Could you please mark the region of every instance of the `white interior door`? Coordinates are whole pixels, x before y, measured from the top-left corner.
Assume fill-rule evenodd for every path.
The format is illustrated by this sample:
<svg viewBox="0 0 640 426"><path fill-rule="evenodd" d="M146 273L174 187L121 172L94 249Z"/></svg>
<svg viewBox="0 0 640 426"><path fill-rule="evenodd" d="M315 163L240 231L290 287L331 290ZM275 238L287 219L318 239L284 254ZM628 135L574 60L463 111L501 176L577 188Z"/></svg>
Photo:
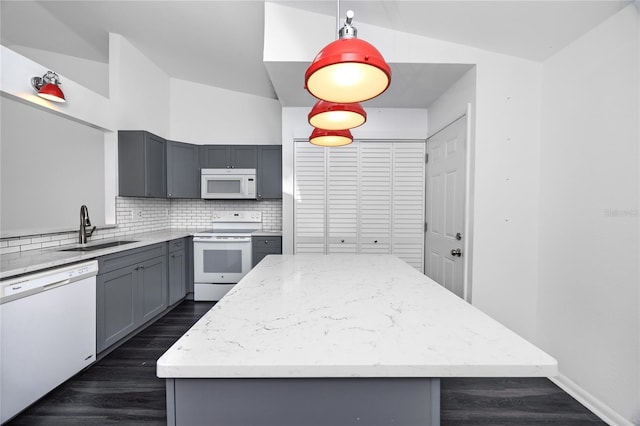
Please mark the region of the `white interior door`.
<svg viewBox="0 0 640 426"><path fill-rule="evenodd" d="M463 116L432 136L427 141L427 149L428 155L426 187L426 216L427 226L425 244L425 274L460 297L464 297L464 262L462 258L465 254L463 250L465 235L464 236L466 149L467 117Z"/></svg>

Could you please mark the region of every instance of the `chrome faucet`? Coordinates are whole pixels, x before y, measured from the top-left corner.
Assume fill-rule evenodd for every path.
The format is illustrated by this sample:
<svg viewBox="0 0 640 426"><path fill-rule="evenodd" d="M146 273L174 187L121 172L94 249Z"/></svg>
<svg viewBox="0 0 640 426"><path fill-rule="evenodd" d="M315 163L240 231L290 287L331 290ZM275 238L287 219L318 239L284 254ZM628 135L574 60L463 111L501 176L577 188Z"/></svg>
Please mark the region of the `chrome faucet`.
<svg viewBox="0 0 640 426"><path fill-rule="evenodd" d="M87 233L86 227L92 227L91 222L89 216L88 210L86 205L82 205L80 209L80 222L79 239L79 243L83 244L87 243L87 239L92 235L96 228L94 225L90 232Z"/></svg>

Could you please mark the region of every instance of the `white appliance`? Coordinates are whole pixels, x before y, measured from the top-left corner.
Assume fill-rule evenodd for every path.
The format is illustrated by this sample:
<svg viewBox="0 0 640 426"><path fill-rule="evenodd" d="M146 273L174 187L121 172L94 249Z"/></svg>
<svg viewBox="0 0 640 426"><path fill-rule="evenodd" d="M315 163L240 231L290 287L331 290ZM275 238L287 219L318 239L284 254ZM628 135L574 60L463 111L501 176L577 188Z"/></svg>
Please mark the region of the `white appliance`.
<svg viewBox="0 0 640 426"><path fill-rule="evenodd" d="M201 169L201 198L206 199L256 199L256 169L240 169L231 168L227 169Z"/></svg>
<svg viewBox="0 0 640 426"><path fill-rule="evenodd" d="M10 279L0 282L0 314L1 334L0 357L0 421L5 422L65 381L95 361L96 351L96 278L98 262L90 261Z"/></svg>
<svg viewBox="0 0 640 426"><path fill-rule="evenodd" d="M218 301L252 268L252 252L251 235L254 231L262 229L262 212L256 211L217 211L212 214L212 229L193 235L194 252L194 301Z"/></svg>

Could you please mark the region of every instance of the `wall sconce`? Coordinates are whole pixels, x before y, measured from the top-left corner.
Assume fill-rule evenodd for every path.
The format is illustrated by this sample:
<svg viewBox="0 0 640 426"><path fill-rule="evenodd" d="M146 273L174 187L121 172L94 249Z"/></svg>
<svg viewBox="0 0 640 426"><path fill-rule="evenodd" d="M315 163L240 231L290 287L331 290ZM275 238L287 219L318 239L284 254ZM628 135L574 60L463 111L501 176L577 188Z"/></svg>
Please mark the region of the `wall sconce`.
<svg viewBox="0 0 640 426"><path fill-rule="evenodd" d="M320 100L314 106L308 116L308 121L311 126L321 129L330 130L334 130L351 129L362 125L366 122L367 114L359 103L353 103L345 104L333 103Z"/></svg>
<svg viewBox="0 0 640 426"><path fill-rule="evenodd" d="M324 130L315 128L312 133L309 140L310 143L316 145L326 147L335 147L347 145L353 142L353 137L348 129L344 130Z"/></svg>
<svg viewBox="0 0 640 426"><path fill-rule="evenodd" d="M60 85L59 76L55 72L49 71L42 77L34 77L31 79L31 83L34 89L38 92L38 96L48 100L61 103L66 102L64 94L58 85Z"/></svg>

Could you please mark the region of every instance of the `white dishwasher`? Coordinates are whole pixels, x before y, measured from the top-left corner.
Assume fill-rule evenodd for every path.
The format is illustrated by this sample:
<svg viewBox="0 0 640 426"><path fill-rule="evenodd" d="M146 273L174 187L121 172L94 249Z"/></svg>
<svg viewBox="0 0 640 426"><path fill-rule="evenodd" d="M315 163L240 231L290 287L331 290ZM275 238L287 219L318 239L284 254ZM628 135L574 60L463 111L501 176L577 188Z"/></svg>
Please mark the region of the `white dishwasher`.
<svg viewBox="0 0 640 426"><path fill-rule="evenodd" d="M0 281L0 422L5 422L84 368L96 360L96 275L99 267L97 261L90 261Z"/></svg>

